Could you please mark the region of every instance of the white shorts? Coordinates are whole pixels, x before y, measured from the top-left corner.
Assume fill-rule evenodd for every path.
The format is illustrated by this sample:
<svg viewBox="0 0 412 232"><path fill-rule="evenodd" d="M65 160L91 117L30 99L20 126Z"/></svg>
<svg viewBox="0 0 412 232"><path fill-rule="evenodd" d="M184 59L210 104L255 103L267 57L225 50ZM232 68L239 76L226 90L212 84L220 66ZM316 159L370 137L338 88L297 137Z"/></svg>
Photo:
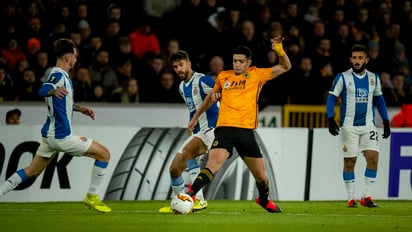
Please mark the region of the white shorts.
<svg viewBox="0 0 412 232"><path fill-rule="evenodd" d="M210 149L214 139L214 128L208 128L208 129L201 131L200 131L197 133L193 134L187 138L181 146L178 151L178 153L182 153L183 152L183 148L195 137L200 138L202 141L207 147L207 149Z"/></svg>
<svg viewBox="0 0 412 232"><path fill-rule="evenodd" d="M341 129L341 145L342 153L345 158L357 157L360 152L367 150L371 150L379 152L379 146L378 139L379 135L375 126L343 126Z"/></svg>
<svg viewBox="0 0 412 232"><path fill-rule="evenodd" d="M74 135L70 135L63 139L47 138L43 138L37 150L36 154L43 157L51 158L61 152L74 156L82 156L87 152L93 141L93 140L87 137L83 136Z"/></svg>

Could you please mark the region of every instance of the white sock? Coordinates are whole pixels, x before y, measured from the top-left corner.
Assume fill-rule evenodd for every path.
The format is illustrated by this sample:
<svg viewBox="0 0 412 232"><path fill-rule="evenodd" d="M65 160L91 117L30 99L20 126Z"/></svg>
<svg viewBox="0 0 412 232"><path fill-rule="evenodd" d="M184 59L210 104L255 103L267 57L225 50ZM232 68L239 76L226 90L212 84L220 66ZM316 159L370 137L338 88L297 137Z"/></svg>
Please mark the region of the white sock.
<svg viewBox="0 0 412 232"><path fill-rule="evenodd" d="M106 173L107 162L100 162L96 161L95 164L92 169L91 181L89 186L88 193L92 195L97 195L98 193L98 189L100 185L102 180ZM100 164L104 163L103 164L103 165Z"/></svg>
<svg viewBox="0 0 412 232"><path fill-rule="evenodd" d="M182 176L181 176L177 178L171 178L171 187L174 195L181 193L184 193L184 180Z"/></svg>
<svg viewBox="0 0 412 232"><path fill-rule="evenodd" d="M22 177L17 173L19 172L16 172L10 176L0 187L0 196L4 195L9 192L16 188L19 184L23 182L23 181Z"/></svg>
<svg viewBox="0 0 412 232"><path fill-rule="evenodd" d="M345 184L346 192L347 190L347 195L349 200L354 199L355 199L355 177L354 172L343 172L343 179Z"/></svg>
<svg viewBox="0 0 412 232"><path fill-rule="evenodd" d="M348 198L349 200L354 199L355 199L355 180L353 179L351 180L349 180L345 181L345 186L347 193Z"/></svg>
<svg viewBox="0 0 412 232"><path fill-rule="evenodd" d="M200 172L200 167L199 167L191 169L189 172L188 171L190 178L190 179L193 184L197 176ZM200 200L205 200L204 197L202 189L200 189L196 194L196 198Z"/></svg>
<svg viewBox="0 0 412 232"><path fill-rule="evenodd" d="M363 195L363 197L367 197L371 196L371 194L373 190L374 186L376 182L377 171L366 168L365 173L365 177L364 181L365 185Z"/></svg>

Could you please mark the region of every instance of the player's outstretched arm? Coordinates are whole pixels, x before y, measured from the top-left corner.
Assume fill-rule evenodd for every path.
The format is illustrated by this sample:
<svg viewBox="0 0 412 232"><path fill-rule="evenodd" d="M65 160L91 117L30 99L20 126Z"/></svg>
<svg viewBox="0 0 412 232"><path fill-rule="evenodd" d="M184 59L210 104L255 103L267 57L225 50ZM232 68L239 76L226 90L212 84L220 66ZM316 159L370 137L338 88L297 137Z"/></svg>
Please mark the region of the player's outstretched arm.
<svg viewBox="0 0 412 232"><path fill-rule="evenodd" d="M290 70L292 66L289 58L283 48L283 44L282 43L284 39L283 35L278 35L271 39L272 47L273 50L275 51L279 58L279 64L276 65L272 67L272 74L274 78Z"/></svg>
<svg viewBox="0 0 412 232"><path fill-rule="evenodd" d="M203 112L204 112L213 104L220 99L220 93L215 93L213 90L209 92L209 93L204 100L198 110L193 116L188 125L188 133L191 134L198 122L198 119Z"/></svg>

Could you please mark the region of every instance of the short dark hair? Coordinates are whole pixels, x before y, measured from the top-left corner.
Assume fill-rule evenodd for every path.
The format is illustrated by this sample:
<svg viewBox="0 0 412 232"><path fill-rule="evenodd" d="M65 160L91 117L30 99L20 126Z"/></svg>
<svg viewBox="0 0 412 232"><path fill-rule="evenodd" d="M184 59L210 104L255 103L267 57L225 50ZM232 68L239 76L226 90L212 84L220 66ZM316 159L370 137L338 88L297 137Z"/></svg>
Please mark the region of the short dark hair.
<svg viewBox="0 0 412 232"><path fill-rule="evenodd" d="M176 61L177 60L185 60L189 61L190 59L188 53L182 50L178 50L177 52L172 53L169 57L169 61L172 62Z"/></svg>
<svg viewBox="0 0 412 232"><path fill-rule="evenodd" d="M16 114L17 115L20 117L22 113L21 112L20 110L16 108L16 109L11 110L6 113L6 121L11 117Z"/></svg>
<svg viewBox="0 0 412 232"><path fill-rule="evenodd" d="M245 55L246 57L246 58L250 59L252 55L252 53L250 49L248 47L244 46L240 46L238 47L234 49L233 49L232 53L233 55L238 54Z"/></svg>
<svg viewBox="0 0 412 232"><path fill-rule="evenodd" d="M61 39L59 39L54 42L54 53L56 58L59 58L66 54L75 52L76 46L74 42L72 40L63 38Z"/></svg>
<svg viewBox="0 0 412 232"><path fill-rule="evenodd" d="M368 50L366 46L359 44L355 44L353 47L352 45L351 52L366 52L364 53L368 54Z"/></svg>

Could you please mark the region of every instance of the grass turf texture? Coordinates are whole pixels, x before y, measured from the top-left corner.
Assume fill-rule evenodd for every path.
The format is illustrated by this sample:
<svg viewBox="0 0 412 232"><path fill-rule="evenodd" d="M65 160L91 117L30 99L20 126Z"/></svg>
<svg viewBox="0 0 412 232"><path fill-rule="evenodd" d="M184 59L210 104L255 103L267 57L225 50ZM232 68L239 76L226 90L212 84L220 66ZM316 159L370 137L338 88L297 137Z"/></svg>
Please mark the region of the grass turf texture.
<svg viewBox="0 0 412 232"><path fill-rule="evenodd" d="M283 211L279 214L269 214L252 201L237 201L215 200L210 202L207 209L187 215L179 215L159 213L158 208L169 205L170 201L109 201L105 202L114 210L110 213L104 214L90 210L81 202L14 203L0 203L0 231L10 232L17 231L148 231L186 231L201 232L205 231L212 232L223 231L227 232L236 231L301 231L310 232L331 231L335 232L346 231L408 231L412 231L412 201L389 201L377 200L379 208L363 208L358 202L359 208L346 208L346 201L278 202Z"/></svg>

